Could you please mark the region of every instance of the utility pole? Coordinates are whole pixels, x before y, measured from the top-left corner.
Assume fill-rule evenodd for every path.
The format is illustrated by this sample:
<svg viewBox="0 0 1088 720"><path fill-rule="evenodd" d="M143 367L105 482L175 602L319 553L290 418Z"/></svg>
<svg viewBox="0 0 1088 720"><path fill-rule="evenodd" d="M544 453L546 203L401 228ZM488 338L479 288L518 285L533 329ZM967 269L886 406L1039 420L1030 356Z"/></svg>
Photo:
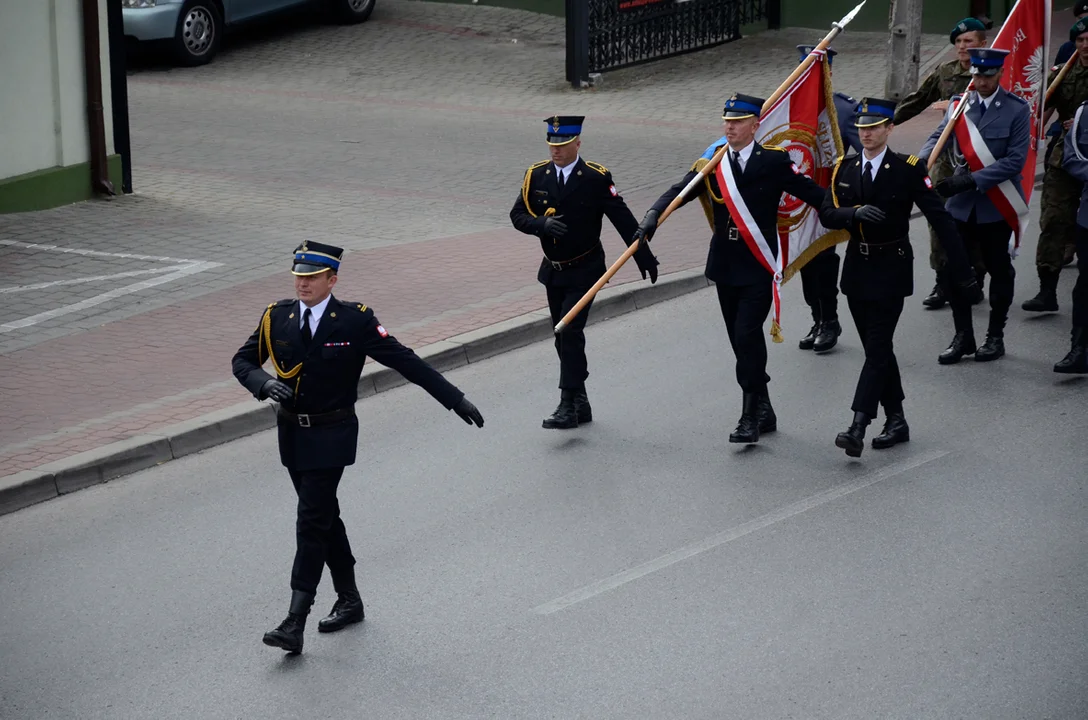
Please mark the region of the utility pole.
<svg viewBox="0 0 1088 720"><path fill-rule="evenodd" d="M889 11L889 42L888 63L885 86L885 92L888 99L900 100L918 87L923 0L891 0Z"/></svg>

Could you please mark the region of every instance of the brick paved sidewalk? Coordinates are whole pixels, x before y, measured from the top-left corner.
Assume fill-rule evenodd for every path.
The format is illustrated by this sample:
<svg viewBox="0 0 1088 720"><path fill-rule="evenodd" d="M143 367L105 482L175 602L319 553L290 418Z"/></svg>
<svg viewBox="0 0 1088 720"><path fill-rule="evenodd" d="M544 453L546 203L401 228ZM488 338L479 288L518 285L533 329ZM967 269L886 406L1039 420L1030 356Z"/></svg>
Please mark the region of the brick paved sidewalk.
<svg viewBox="0 0 1088 720"><path fill-rule="evenodd" d="M536 240L511 230L507 216L526 165L545 156L541 118L558 111L587 114L584 154L608 165L637 216L679 175L717 133L721 99L734 89L767 94L796 64L795 44L815 40L823 31L789 29L607 76L603 89L575 93L563 83L562 23L557 18L494 8L385 0L368 24L351 28L307 24L298 28L258 31L235 42L212 67L189 70L145 66L129 74L137 195L0 219L0 248L6 296L17 317L0 325L0 477L235 404L249 397L230 376L229 358L255 325L265 304L292 294L287 258L294 245L309 237L348 247L337 296L368 303L400 340L417 347L544 307L543 289L534 281L540 252ZM856 95L881 93L884 39L877 33L845 34L837 45L836 86ZM655 244L664 273L702 267L709 235L702 213L691 207L674 216ZM914 151L934 122L920 117L897 133L898 148ZM947 49L946 38L926 37L924 59L932 60ZM634 267L626 267L613 283L641 282ZM612 258L623 246L610 229L604 241Z"/></svg>

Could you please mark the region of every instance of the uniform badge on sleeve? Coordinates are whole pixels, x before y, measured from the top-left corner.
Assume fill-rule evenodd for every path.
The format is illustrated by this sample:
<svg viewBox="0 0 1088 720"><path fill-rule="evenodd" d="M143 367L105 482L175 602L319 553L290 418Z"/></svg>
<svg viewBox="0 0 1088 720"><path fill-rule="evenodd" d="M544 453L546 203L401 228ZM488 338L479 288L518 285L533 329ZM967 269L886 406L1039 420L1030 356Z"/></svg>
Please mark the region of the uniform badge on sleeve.
<svg viewBox="0 0 1088 720"><path fill-rule="evenodd" d="M933 184L929 176L928 175L924 177L924 184L926 185L927 189L933 189Z"/></svg>
<svg viewBox="0 0 1088 720"><path fill-rule="evenodd" d="M618 192L616 186L612 184L609 189L612 196L614 197L618 197Z"/></svg>
<svg viewBox="0 0 1088 720"><path fill-rule="evenodd" d="M795 163L791 163L791 168L795 174L801 175L803 173L802 172Z"/></svg>
<svg viewBox="0 0 1088 720"><path fill-rule="evenodd" d="M382 338L386 338L389 336L387 331L383 326L379 324L376 329L378 333Z"/></svg>

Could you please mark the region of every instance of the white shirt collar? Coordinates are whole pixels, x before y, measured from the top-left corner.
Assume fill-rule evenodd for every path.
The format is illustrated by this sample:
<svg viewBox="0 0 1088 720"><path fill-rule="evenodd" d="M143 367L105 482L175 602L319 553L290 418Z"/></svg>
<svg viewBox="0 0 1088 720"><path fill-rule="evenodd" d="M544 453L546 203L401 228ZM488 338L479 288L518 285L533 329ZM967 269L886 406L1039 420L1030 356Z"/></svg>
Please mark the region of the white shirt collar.
<svg viewBox="0 0 1088 720"><path fill-rule="evenodd" d="M981 101L985 106L988 111L993 102L996 98L999 92L995 90L989 97L983 98L980 93L978 96Z"/></svg>
<svg viewBox="0 0 1088 720"><path fill-rule="evenodd" d="M580 159L580 155L579 154L571 164L561 168L555 165L557 175L561 173L563 176L563 181L566 182L574 168L578 163Z"/></svg>
<svg viewBox="0 0 1088 720"><path fill-rule="evenodd" d="M739 151L739 159L743 170L744 169L753 151L755 142L754 140L745 147ZM730 154L734 151L731 145L729 149Z"/></svg>
<svg viewBox="0 0 1088 720"><path fill-rule="evenodd" d="M311 330L315 329L322 316L325 309L332 297L330 293L325 299L316 305L312 306L306 305L301 299L299 300L300 328L302 327L302 317L308 307L311 311Z"/></svg>
<svg viewBox="0 0 1088 720"><path fill-rule="evenodd" d="M875 157L871 159L867 157L863 151L859 158L861 161L863 171L866 162L872 162L872 179L875 180L877 174L882 165L885 156L888 150L887 144L882 151Z"/></svg>

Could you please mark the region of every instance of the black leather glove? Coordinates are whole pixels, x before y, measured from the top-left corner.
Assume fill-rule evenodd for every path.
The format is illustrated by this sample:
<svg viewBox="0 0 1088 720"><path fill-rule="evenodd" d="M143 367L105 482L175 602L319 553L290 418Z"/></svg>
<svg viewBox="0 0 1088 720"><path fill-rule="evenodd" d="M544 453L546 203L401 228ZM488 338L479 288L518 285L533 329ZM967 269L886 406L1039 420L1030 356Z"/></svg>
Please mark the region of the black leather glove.
<svg viewBox="0 0 1088 720"><path fill-rule="evenodd" d="M466 423L470 425L474 423L479 427L483 428L484 422L482 415L472 402L468 401L467 397L463 397L457 405L453 409Z"/></svg>
<svg viewBox="0 0 1088 720"><path fill-rule="evenodd" d="M884 211L877 207L872 205L864 205L855 210L854 219L857 222L863 222L878 223L882 222L886 219L886 215Z"/></svg>
<svg viewBox="0 0 1088 720"><path fill-rule="evenodd" d="M955 195L975 189L977 187L977 183L971 174L966 174L956 175L938 182L935 188L938 194L945 198L949 198Z"/></svg>
<svg viewBox="0 0 1088 720"><path fill-rule="evenodd" d="M642 246L646 247L657 229L659 213L656 209L651 209L647 211L633 236L633 240L640 240Z"/></svg>
<svg viewBox="0 0 1088 720"><path fill-rule="evenodd" d="M568 226L560 220L561 216L544 217L544 233L558 239L564 238L568 231Z"/></svg>
<svg viewBox="0 0 1088 720"><path fill-rule="evenodd" d="M957 282L957 291L964 300L972 305L980 302L983 298L982 290L976 278L973 275L968 279Z"/></svg>
<svg viewBox="0 0 1088 720"><path fill-rule="evenodd" d="M270 379L264 383L261 389L261 394L265 397L281 403L288 402L293 399L293 392L289 386L277 379Z"/></svg>

